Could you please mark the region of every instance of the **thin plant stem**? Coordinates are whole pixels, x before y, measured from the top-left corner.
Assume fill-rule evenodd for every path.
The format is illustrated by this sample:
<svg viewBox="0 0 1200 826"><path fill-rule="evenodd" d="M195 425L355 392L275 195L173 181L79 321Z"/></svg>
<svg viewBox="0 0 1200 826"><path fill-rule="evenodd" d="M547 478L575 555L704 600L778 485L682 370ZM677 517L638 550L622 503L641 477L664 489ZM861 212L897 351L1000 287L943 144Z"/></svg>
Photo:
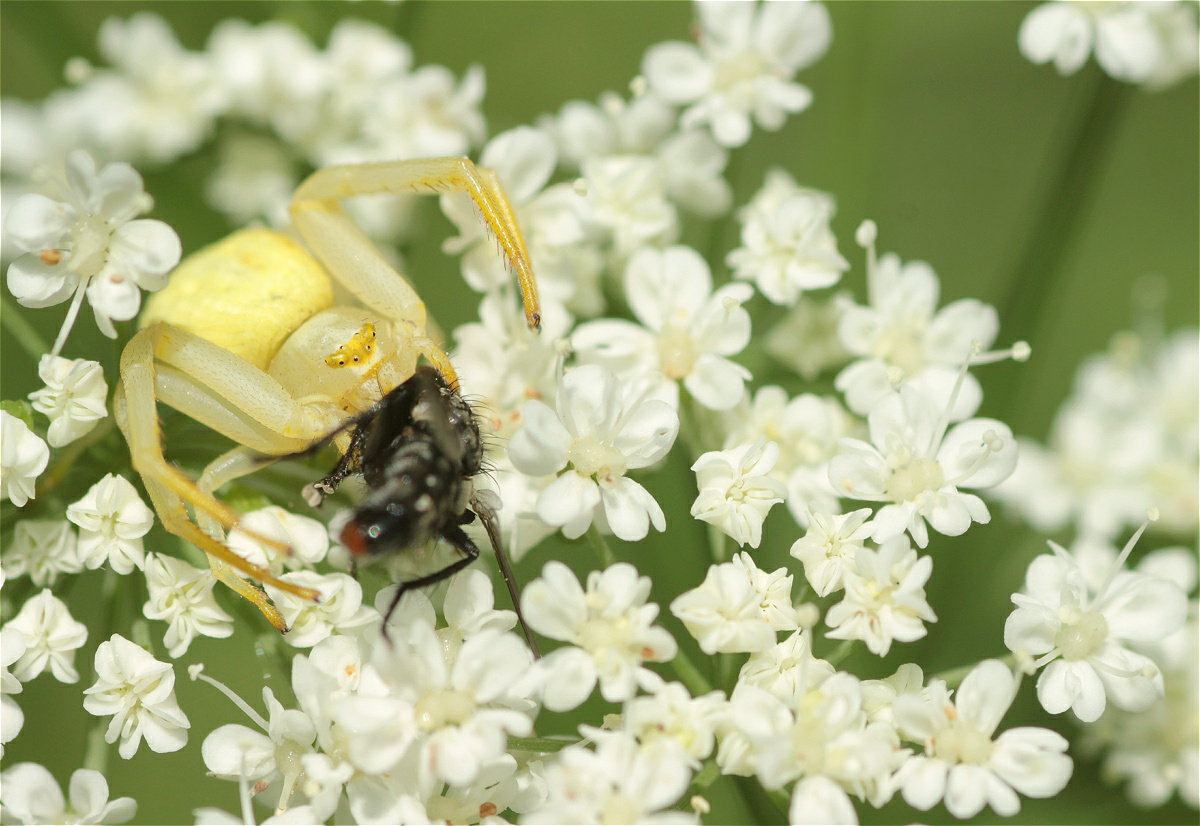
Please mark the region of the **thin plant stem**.
<svg viewBox="0 0 1200 826"><path fill-rule="evenodd" d="M66 339L74 325L88 284L89 279L83 279L75 292L72 302L58 334L51 352L57 356L65 345Z"/></svg>
<svg viewBox="0 0 1200 826"><path fill-rule="evenodd" d="M50 350L45 341L16 307L5 298L0 297L0 322L18 344L35 362L39 362L42 356Z"/></svg>
<svg viewBox="0 0 1200 826"><path fill-rule="evenodd" d="M509 736L507 742L507 749L512 750L525 751L545 754L557 752L569 746L579 744L580 740L567 740L551 738L531 737L515 737Z"/></svg>
<svg viewBox="0 0 1200 826"><path fill-rule="evenodd" d="M617 559L607 542L604 536L600 534L598 529L593 524L586 533L587 540L593 551L606 568L616 563Z"/></svg>
<svg viewBox="0 0 1200 826"><path fill-rule="evenodd" d="M712 686L692 660L680 649L672 660L670 664L681 681L693 696L699 696L713 690Z"/></svg>
<svg viewBox="0 0 1200 826"><path fill-rule="evenodd" d="M1064 256L1081 220L1086 214L1091 195L1103 172L1109 149L1134 88L1101 74L1094 89L1089 106L1051 171L1045 177L1052 181L1047 195L1035 209L1029 232L1014 265L1007 297L1000 305L1001 328L1007 340L1033 340L1041 312L1057 278L1061 275Z"/></svg>

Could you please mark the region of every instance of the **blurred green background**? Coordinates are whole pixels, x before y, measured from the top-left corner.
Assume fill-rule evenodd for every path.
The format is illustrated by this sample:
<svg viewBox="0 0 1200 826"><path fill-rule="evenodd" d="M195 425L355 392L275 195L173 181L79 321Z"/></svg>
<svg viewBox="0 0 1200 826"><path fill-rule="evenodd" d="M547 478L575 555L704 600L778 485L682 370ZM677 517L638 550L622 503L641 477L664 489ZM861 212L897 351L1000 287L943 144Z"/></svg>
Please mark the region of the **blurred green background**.
<svg viewBox="0 0 1200 826"><path fill-rule="evenodd" d="M1000 2L836 2L829 4L834 34L830 53L796 78L813 90L816 102L777 133L756 132L749 145L733 151L728 173L740 205L760 186L765 169L782 165L802 184L830 191L839 201L834 230L853 268L842 282L863 297L863 255L853 243L854 228L867 217L879 224L879 249L930 262L942 280L942 303L968 296L995 304L1002 314L1000 344L1024 338L1034 346L1031 362L983 367L984 414L1001 418L1018 434L1044 438L1080 360L1133 322L1139 278L1157 275L1167 287L1162 313L1167 330L1198 324L1198 291L1198 95L1195 77L1160 94L1110 81L1091 63L1071 78L1029 63L1016 50L1017 26L1033 4ZM625 94L648 45L690 37L692 11L686 3L457 2L453 3L27 2L0 2L0 93L36 101L61 85L65 61L78 54L98 63L94 35L104 18L152 8L169 20L185 47L200 50L215 22L228 17L292 20L322 47L332 25L346 15L380 22L412 44L417 64L438 63L460 75L473 62L486 67L488 91L483 105L491 135L610 89ZM863 677L886 676L898 663L916 659L930 673L1004 653L1000 632L1029 557L1044 548L1043 540L1011 521L1000 518L958 540L934 539L929 601L940 617L925 640L895 649L885 663L862 657L842 665ZM183 663L206 661L209 672L258 706L264 677L286 698L286 677L250 636L226 642L199 640L179 664L177 694L193 725L188 750L168 756L142 750L129 762L111 754L108 773L112 797L131 794L139 801L138 823L191 822L191 809L210 804L237 812L235 785L205 777L198 744L218 724L248 721L210 687L187 682ZM5 764L32 759L47 765L63 785L84 759L89 718L79 704L95 646L107 636L97 574L69 583L75 615L94 629L77 659L84 682L63 687L46 675L24 687L25 730L6 750ZM668 514L669 531L632 546L613 541L615 553L653 578L665 625L685 637L664 606L676 594L699 583L709 558L705 530L686 515L694 494L687 456L676 450L663 472L643 477ZM1094 764L1080 760L1069 790L1052 801L1023 800L1018 822L1196 822L1196 813L1177 804L1147 814L1125 803L1122 792L1102 785ZM229 231L200 199L201 185L216 161L212 145L166 169L143 171L159 217L179 229L186 254ZM406 252L410 274L445 329L474 318L476 303L436 241L450 228L428 209L428 236ZM714 822L778 819L769 802L742 783L723 779L710 788ZM683 240L708 251L718 278L726 277L723 255L737 244L737 223L730 218L687 224ZM37 387L36 366L3 332L3 399L21 398ZM90 354L114 376L120 345L102 338L86 309L68 342L66 355ZM783 564L798 529L781 507L769 518L758 565L768 570ZM521 579L534 577L546 558L565 558L583 572L597 564L585 544L550 541L519 564ZM1034 723L1072 731L1066 719L1045 720L1028 684L1004 726ZM52 341L66 306L23 314ZM910 822L914 812L895 803L879 813L860 806L863 822ZM569 733L576 722L546 718L539 727ZM940 806L920 817L928 823L954 822ZM594 701L580 718L596 722L607 708ZM756 374L756 384L784 379L767 366ZM1143 549L1170 544L1154 538Z"/></svg>

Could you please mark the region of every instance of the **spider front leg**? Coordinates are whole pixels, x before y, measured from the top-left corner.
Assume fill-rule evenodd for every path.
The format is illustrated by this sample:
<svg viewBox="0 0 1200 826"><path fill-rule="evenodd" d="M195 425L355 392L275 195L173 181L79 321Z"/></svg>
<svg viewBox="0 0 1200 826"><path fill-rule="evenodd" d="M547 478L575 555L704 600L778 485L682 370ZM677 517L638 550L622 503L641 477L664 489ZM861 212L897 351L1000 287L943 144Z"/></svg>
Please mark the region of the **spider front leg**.
<svg viewBox="0 0 1200 826"><path fill-rule="evenodd" d="M313 173L295 192L291 206L292 221L322 265L363 303L392 319L413 324L417 337L424 334L426 317L424 305L410 284L386 262L376 246L341 208L339 200L357 195L384 193L462 191L470 195L490 233L494 234L504 258L519 280L528 326L536 330L540 325L540 311L535 280L525 243L508 199L492 170L478 168L468 158L452 157L329 167Z"/></svg>
<svg viewBox="0 0 1200 826"><path fill-rule="evenodd" d="M127 438L134 467L139 472L165 529L207 552L216 576L255 605L282 632L287 627L264 593L237 575L232 569L306 599L319 599L318 592L276 579L270 571L246 561L212 535L236 525L241 516L164 459L156 406L160 395L171 405L230 436L264 452L282 453L298 443L311 425L306 425L306 411L260 370L210 342L165 324L155 324L137 334L123 352L115 406L118 423ZM244 465L233 470L233 478L252 468L236 449L233 453ZM185 502L210 528L204 531L187 513ZM251 533L260 542L286 551L286 545Z"/></svg>

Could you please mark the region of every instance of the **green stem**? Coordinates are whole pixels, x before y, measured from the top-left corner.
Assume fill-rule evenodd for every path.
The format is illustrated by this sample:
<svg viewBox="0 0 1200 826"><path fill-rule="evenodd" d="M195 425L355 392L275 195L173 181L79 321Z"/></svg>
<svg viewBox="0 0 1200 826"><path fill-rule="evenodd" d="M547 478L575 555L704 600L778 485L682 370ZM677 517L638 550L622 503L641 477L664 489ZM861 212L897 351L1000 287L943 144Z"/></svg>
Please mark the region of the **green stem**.
<svg viewBox="0 0 1200 826"><path fill-rule="evenodd" d="M43 355L49 352L49 346L18 309L18 308L5 298L0 297L0 325L10 333L21 348L37 363Z"/></svg>
<svg viewBox="0 0 1200 826"><path fill-rule="evenodd" d="M555 753L569 746L578 744L581 740L567 740L550 738L530 737L516 737L508 736L507 746L509 750L534 752L539 753Z"/></svg>
<svg viewBox="0 0 1200 826"><path fill-rule="evenodd" d="M90 432L73 442L61 453L60 457L50 469L39 481L37 488L37 495L41 497L53 490L62 482L76 462L88 449L100 442L115 428L115 421L113 417L109 416Z"/></svg>
<svg viewBox="0 0 1200 826"><path fill-rule="evenodd" d="M694 698L713 691L713 687L690 658L680 649L670 664L682 683L686 686Z"/></svg>
<svg viewBox="0 0 1200 826"><path fill-rule="evenodd" d="M1046 300L1053 287L1055 278L1062 274L1062 263L1070 241L1086 211L1093 190L1101 177L1112 141L1134 87L1101 75L1085 115L1067 142L1065 151L1045 177L1052 182L1048 195L1036 210L1024 246L1016 260L1007 297L1000 306L1001 327L1008 341L1030 340L1036 331L1040 313L1048 306Z"/></svg>
<svg viewBox="0 0 1200 826"><path fill-rule="evenodd" d="M823 658L835 667L850 654L853 648L853 641L849 640L844 640L827 656Z"/></svg>
<svg viewBox="0 0 1200 826"><path fill-rule="evenodd" d="M605 538L593 524L588 530L585 535L591 548L601 562L603 566L607 568L617 562L616 558Z"/></svg>

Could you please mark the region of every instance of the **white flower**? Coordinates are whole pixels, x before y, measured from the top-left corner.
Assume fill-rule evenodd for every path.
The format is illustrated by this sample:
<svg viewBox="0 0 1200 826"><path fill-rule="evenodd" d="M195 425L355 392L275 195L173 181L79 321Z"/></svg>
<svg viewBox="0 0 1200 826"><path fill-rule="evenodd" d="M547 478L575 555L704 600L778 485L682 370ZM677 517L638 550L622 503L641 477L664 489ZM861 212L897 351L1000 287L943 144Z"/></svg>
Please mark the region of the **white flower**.
<svg viewBox="0 0 1200 826"><path fill-rule="evenodd" d="M18 703L10 695L22 693L23 687L19 679L9 671L9 667L20 660L26 651L25 637L18 629L5 626L0 629L0 758L3 757L4 744L11 742L20 732L23 727L24 715Z"/></svg>
<svg viewBox="0 0 1200 826"><path fill-rule="evenodd" d="M43 356L39 364L39 376L47 387L29 395L34 409L50 418L47 440L51 447L61 447L90 432L99 420L107 416L106 401L108 388L99 362L80 359L72 360L48 354Z"/></svg>
<svg viewBox="0 0 1200 826"><path fill-rule="evenodd" d="M751 373L728 358L741 352L750 341L750 316L741 305L752 296L748 285L729 284L713 292L711 274L707 262L691 247L674 246L665 249L643 248L631 257L625 269L625 296L632 312L642 324L616 319L601 319L580 325L572 335L572 344L582 362L599 362L624 377L633 374L660 375L664 381L681 380L684 387L702 405L711 409L728 409L739 402Z"/></svg>
<svg viewBox="0 0 1200 826"><path fill-rule="evenodd" d="M626 824L697 823L697 817L670 808L687 789L691 776L687 756L675 742L667 738L661 738L648 746L641 746L630 734L589 729L597 743L594 751L575 744L562 750L544 770L547 798L541 807L520 817L521 824L600 823Z"/></svg>
<svg viewBox="0 0 1200 826"><path fill-rule="evenodd" d="M5 411L0 411L0 478L0 499L8 499L18 507L23 507L30 499L35 498L35 480L45 470L49 460L49 449L44 441L39 437L19 418Z"/></svg>
<svg viewBox="0 0 1200 826"><path fill-rule="evenodd" d="M79 149L68 154L64 179L56 181L59 201L35 192L19 198L8 213L6 231L24 253L8 267L8 287L22 306L47 307L76 296L52 353L58 355L85 289L102 332L111 339L117 336L111 321L132 319L140 309L141 289L157 290L165 286L166 276L181 259L181 244L175 231L162 221L147 219L132 220L150 206L140 175L127 163L110 163L97 171L92 157Z"/></svg>
<svg viewBox="0 0 1200 826"><path fill-rule="evenodd" d="M691 507L692 516L718 527L741 546L748 544L755 549L761 543L763 522L772 505L784 500L786 489L782 483L768 475L775 466L779 453L778 444L760 439L756 442L726 450L705 453L698 458L691 468L697 475L699 495Z"/></svg>
<svg viewBox="0 0 1200 826"><path fill-rule="evenodd" d="M802 816L800 822L823 822L821 817L843 817L854 810L846 791L851 790L861 795L865 785L878 783L889 774L897 744L894 731L884 725L868 722L863 710L858 678L838 671L787 704L766 692L748 685L735 688L740 708L730 721L751 744L754 771L767 789L777 789L794 780L802 780L792 789L792 811ZM802 782L824 777L831 784Z"/></svg>
<svg viewBox="0 0 1200 826"><path fill-rule="evenodd" d="M785 482L787 509L802 527L808 526L810 511L837 512L840 508L838 493L829 482L828 461L839 452L838 440L855 432L854 420L835 398L804 393L790 399L782 387L769 385L757 389L750 402L735 407L726 417L727 434L723 446L729 448L762 438L779 445L779 459L770 475Z"/></svg>
<svg viewBox="0 0 1200 826"><path fill-rule="evenodd" d="M661 685L662 679L642 665L644 661L663 662L671 660L677 652L677 643L665 629L652 625L660 609L655 603L645 604L652 584L648 577L639 577L633 565L620 562L603 571L589 572L586 593L572 571L559 561L546 563L541 576L524 586L521 604L528 625L538 634L569 643L539 660L534 666L547 708L557 711L574 709L589 696L599 681L601 695L610 702L620 702L633 697L639 687L652 691Z"/></svg>
<svg viewBox="0 0 1200 826"><path fill-rule="evenodd" d="M226 542L229 548L251 562L267 568L277 575L285 569L294 570L313 565L325 559L330 547L329 532L326 526L317 520L292 513L278 506L271 505L244 514L238 525L231 530ZM290 553L282 553L272 546L264 545L246 531L283 543L290 549Z"/></svg>
<svg viewBox="0 0 1200 826"><path fill-rule="evenodd" d="M69 786L69 807L58 784L46 768L36 763L25 762L7 767L0 776L0 800L6 816L6 821L24 824L117 824L129 821L137 814L137 803L132 797L122 797L109 802L109 789L107 781L101 772L88 769L78 769L72 774Z"/></svg>
<svg viewBox="0 0 1200 826"><path fill-rule="evenodd" d="M938 532L948 536L962 535L973 522L987 523L991 516L980 497L960 492L959 487L989 488L1010 475L1016 463L1016 443L1008 426L994 419L977 418L962 422L947 432L948 413L954 406L953 394L940 418L929 397L912 386L906 386L876 402L868 417L871 444L855 439L843 438L840 443L844 451L829 461L829 481L840 493L851 498L887 502L874 516L872 538L883 543L907 530L922 549L929 543L926 521Z"/></svg>
<svg viewBox="0 0 1200 826"><path fill-rule="evenodd" d="M910 642L925 636L926 632L923 622L935 622L937 618L925 598L924 586L932 572L933 565L931 557L919 557L909 544L907 537L902 535L881 544L877 550L859 546L856 552L854 568L845 572L845 595L842 601L832 606L826 614L826 622L833 629L825 635L833 639L857 639L865 642L868 650L879 656L886 656L893 641Z"/></svg>
<svg viewBox="0 0 1200 826"><path fill-rule="evenodd" d="M1020 26L1018 42L1022 54L1033 63L1042 64L1052 61L1060 74L1067 75L1078 71L1094 48L1097 61L1105 72L1116 79L1160 88L1197 71L1199 42L1194 4L1165 2L1154 3L1122 2L1087 4L1047 2L1029 12Z"/></svg>
<svg viewBox="0 0 1200 826"><path fill-rule="evenodd" d="M320 602L314 602L267 584L263 585L284 619L288 629L284 639L294 647L303 648L311 647L334 633L348 633L379 621L379 614L372 608L362 605L362 586L349 574L335 573L322 575L311 571L299 571L282 575L282 580L302 587L316 589L321 595Z"/></svg>
<svg viewBox="0 0 1200 826"><path fill-rule="evenodd" d="M679 42L660 43L646 51L642 71L651 88L670 103L689 106L680 118L683 128L708 123L718 143L728 147L741 146L749 139L752 115L761 127L772 131L781 127L787 114L801 111L811 103L811 91L791 81L797 71L816 61L828 47L832 35L827 11L818 3L769 2L762 4L717 2L696 4L699 21L698 45Z"/></svg>
<svg viewBox="0 0 1200 826"><path fill-rule="evenodd" d="M807 630L798 630L787 639L761 651L752 652L750 656L739 672L738 685L753 686L764 690L781 700L790 707L795 707L801 697L831 676L835 670L831 664L814 656L811 647L811 632Z"/></svg>
<svg viewBox="0 0 1200 826"><path fill-rule="evenodd" d="M597 514L602 514L613 534L629 542L645 538L651 523L659 531L665 530L665 518L659 505L641 485L628 478L625 471L651 465L663 457L674 443L679 424L677 413L666 402L648 397L648 388L629 383L620 384L613 375L597 365L584 365L567 372L561 379L556 399L557 413L537 399L527 402L522 411L523 425L509 440L509 456L517 470L533 477L561 474L540 493L537 504L538 515L548 524L562 527L564 535L572 539L584 534Z"/></svg>
<svg viewBox="0 0 1200 826"><path fill-rule="evenodd" d="M480 633L487 631L504 632L512 630L516 626L517 618L515 611L495 609L495 593L490 576L477 568L468 568L453 578L447 588L442 610L447 626L438 630L444 649L449 653L456 653L465 641Z"/></svg>
<svg viewBox="0 0 1200 826"><path fill-rule="evenodd" d="M983 350L992 345L1000 324L995 309L975 299L962 299L937 310L941 282L926 262L914 261L902 265L899 256L889 252L876 262L873 239L868 246L868 305L844 304L837 335L848 352L857 358L837 375L834 386L845 394L847 407L858 415L866 415L879 399L905 383L917 383L940 402L953 388L965 358L974 356L973 341ZM977 380L968 373L957 395L952 420L961 420L975 413L983 397Z"/></svg>
<svg viewBox="0 0 1200 826"><path fill-rule="evenodd" d="M692 769L699 770L702 761L711 754L715 744L715 726L724 706L724 692L714 691L694 699L681 683L671 682L663 685L651 695L641 695L626 701L622 717L624 730L634 734L643 745L664 737L674 739L692 759Z"/></svg>
<svg viewBox="0 0 1200 826"><path fill-rule="evenodd" d="M873 526L868 520L872 513L870 509L860 509L847 514L835 515L817 509L811 512L807 533L793 543L789 553L803 563L806 577L817 596L823 597L842 588L846 573L853 570L857 552L872 532Z"/></svg>
<svg viewBox="0 0 1200 826"><path fill-rule="evenodd" d="M18 614L3 627L21 633L26 649L13 667L13 675L24 684L49 668L56 679L65 683L77 683L79 676L74 664L75 652L87 641L87 626L73 619L66 605L46 589L25 602Z"/></svg>
<svg viewBox="0 0 1200 826"><path fill-rule="evenodd" d="M848 293L842 291L832 296L818 298L802 293L791 308L787 316L767 333L765 344L766 351L776 360L795 371L807 381L813 381L825 370L842 366L850 360L850 354L846 351L837 334L844 308L852 303Z"/></svg>
<svg viewBox="0 0 1200 826"><path fill-rule="evenodd" d="M144 503L131 483L123 477L110 473L93 485L82 499L67 508L67 518L80 528L77 550L80 560L86 568L95 569L108 562L116 573L127 574L135 568L142 569L144 565L144 551L142 538L154 524L154 513Z"/></svg>
<svg viewBox="0 0 1200 826"><path fill-rule="evenodd" d="M101 643L96 652L94 664L98 682L84 691L84 709L95 716L113 716L106 732L105 741L111 744L120 739L119 755L128 760L135 754L144 738L149 748L158 753L176 752L186 744L189 721L178 705L174 690L175 676L171 665L157 661L150 653L118 634L114 634L108 641Z"/></svg>
<svg viewBox="0 0 1200 826"><path fill-rule="evenodd" d="M267 709L267 721L246 705L242 706L262 731L238 724L227 724L214 729L204 740L201 751L205 766L212 775L223 778L263 782L266 786L282 779L282 785L291 789L302 773L301 756L312 753L316 732L315 723L301 710L284 708L269 687L263 687L263 702Z"/></svg>
<svg viewBox="0 0 1200 826"><path fill-rule="evenodd" d="M763 651L776 643L776 631L768 618L772 612L765 609L770 604L767 593L759 587L766 583L752 574L760 573L747 554L740 554L735 561L710 566L702 585L678 596L670 605L671 612L681 620L706 654ZM786 603L790 609L790 577L782 577L787 583Z"/></svg>
<svg viewBox="0 0 1200 826"><path fill-rule="evenodd" d="M152 554L146 561L145 569L149 598L142 610L147 619L168 621L169 626L163 639L170 655L176 658L183 655L197 635L219 638L229 637L233 634L232 618L216 604L211 591L216 581L211 569L198 569L183 561L169 556Z"/></svg>
<svg viewBox="0 0 1200 826"><path fill-rule="evenodd" d="M409 767L396 767L415 746L417 782L424 789L434 782L462 786L475 782L484 768L506 751L507 735L527 736L533 729L528 707L519 684L533 662L528 648L516 634L489 629L469 637L455 654L446 653L431 623L417 619L393 631L393 645L376 645L371 662L385 692L372 696L362 693L335 701L331 715L349 734L346 753L357 768L371 774L393 773Z"/></svg>
<svg viewBox="0 0 1200 826"><path fill-rule="evenodd" d="M1 561L7 576L15 577L28 573L36 586L52 586L61 573L77 573L83 569L76 549L77 540L70 523L65 520L43 520L23 519L16 523L11 543L4 551Z"/></svg>
<svg viewBox="0 0 1200 826"><path fill-rule="evenodd" d="M290 220L286 209L298 182L292 158L280 142L263 136L238 134L230 136L219 143L219 162L205 184L205 199L210 206L226 215L233 225L245 225L258 220L276 227L286 226Z"/></svg>
<svg viewBox="0 0 1200 826"><path fill-rule="evenodd" d="M1090 753L1102 745L1107 748L1102 769L1104 776L1128 781L1127 796L1138 806L1149 809L1163 806L1177 790L1182 801L1195 810L1200 803L1200 747L1196 732L1200 731L1200 652L1200 641L1197 636L1196 603L1192 601L1188 623L1163 643L1179 643L1181 662L1169 663L1159 660L1164 670L1164 700L1141 712L1128 712L1109 706L1095 725L1088 727L1083 745Z"/></svg>
<svg viewBox="0 0 1200 826"><path fill-rule="evenodd" d="M924 754L912 755L901 767L893 779L907 803L925 812L942 799L951 815L963 819L975 816L987 805L998 815L1010 818L1020 810L1018 792L1034 798L1048 798L1060 793L1070 778L1074 764L1066 754L1067 740L1049 729L1031 727L1013 728L993 739L994 732L1016 696L1017 683L1009 669L1000 661L986 660L965 676L952 703L944 682L934 681L926 697L910 693L897 697L892 707L903 738L924 744Z"/></svg>
<svg viewBox="0 0 1200 826"><path fill-rule="evenodd" d="M834 285L851 265L838 252L830 224L835 212L833 197L826 193L793 185L793 191L779 200L757 196L741 213L741 246L730 252L725 259L735 278L754 282L762 294L773 303L794 306L802 293Z"/></svg>
<svg viewBox="0 0 1200 826"><path fill-rule="evenodd" d="M1102 583L1097 588L1076 557L1051 541L1053 553L1036 556L1027 570L1024 591L1011 597L1016 608L1005 622L1005 646L1022 655L1039 657L1035 665L1045 667L1037 682L1038 699L1052 715L1071 709L1082 722L1094 722L1104 710L1108 699L1121 709L1143 711L1164 695L1162 672L1149 657L1131 650L1127 643L1155 643L1182 626L1187 616L1187 597L1177 584L1153 575L1123 570L1124 562L1142 531L1138 530L1112 565Z"/></svg>
<svg viewBox="0 0 1200 826"><path fill-rule="evenodd" d="M582 174L587 186L587 200L596 223L611 233L618 258L625 258L642 246L660 246L671 243L678 235L678 217L675 207L667 200L666 184L661 167L653 158L630 155L590 157L583 162Z"/></svg>

